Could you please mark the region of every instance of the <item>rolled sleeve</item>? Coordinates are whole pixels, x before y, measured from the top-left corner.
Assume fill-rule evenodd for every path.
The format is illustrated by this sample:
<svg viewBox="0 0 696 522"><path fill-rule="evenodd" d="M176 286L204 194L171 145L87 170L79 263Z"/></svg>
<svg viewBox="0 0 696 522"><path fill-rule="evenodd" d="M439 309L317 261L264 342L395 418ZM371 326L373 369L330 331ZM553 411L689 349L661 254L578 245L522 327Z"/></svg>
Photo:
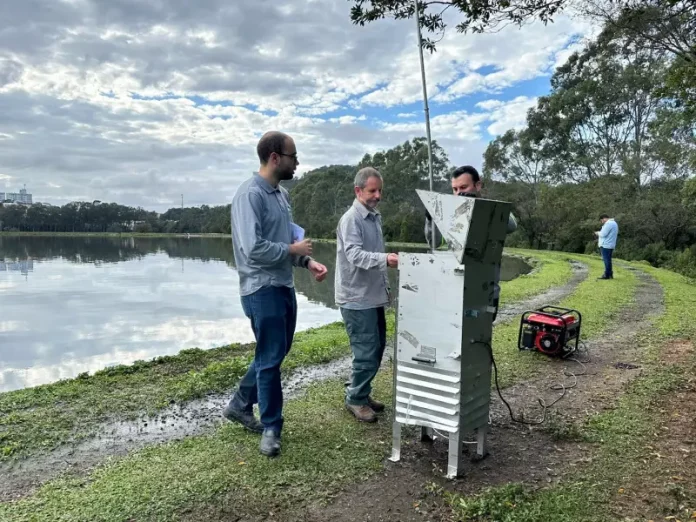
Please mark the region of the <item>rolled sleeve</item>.
<svg viewBox="0 0 696 522"><path fill-rule="evenodd" d="M355 219L350 218L342 220L339 226L339 231L343 239L344 249L346 258L350 263L359 268L367 270L372 269L387 270L387 258L388 254L384 253L374 252L367 251L363 249L363 238L358 224Z"/></svg>
<svg viewBox="0 0 696 522"><path fill-rule="evenodd" d="M258 265L270 267L282 262L289 256L289 245L285 243L273 242L267 240L262 237L261 217L263 209L263 205L260 196L250 191L242 195L232 210L233 221L239 232L240 246L243 252Z"/></svg>

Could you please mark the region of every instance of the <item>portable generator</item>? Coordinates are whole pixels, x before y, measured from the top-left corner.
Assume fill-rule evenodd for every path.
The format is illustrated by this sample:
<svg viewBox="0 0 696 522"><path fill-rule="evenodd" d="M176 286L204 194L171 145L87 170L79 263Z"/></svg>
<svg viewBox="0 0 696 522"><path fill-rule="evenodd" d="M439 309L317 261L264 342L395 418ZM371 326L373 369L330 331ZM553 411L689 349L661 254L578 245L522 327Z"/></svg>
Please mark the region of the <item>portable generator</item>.
<svg viewBox="0 0 696 522"><path fill-rule="evenodd" d="M576 310L551 306L546 305L536 310L524 312L521 319L518 340L518 350L528 350L537 351L549 356L560 357L565 357L578 350L582 317L580 312Z"/></svg>

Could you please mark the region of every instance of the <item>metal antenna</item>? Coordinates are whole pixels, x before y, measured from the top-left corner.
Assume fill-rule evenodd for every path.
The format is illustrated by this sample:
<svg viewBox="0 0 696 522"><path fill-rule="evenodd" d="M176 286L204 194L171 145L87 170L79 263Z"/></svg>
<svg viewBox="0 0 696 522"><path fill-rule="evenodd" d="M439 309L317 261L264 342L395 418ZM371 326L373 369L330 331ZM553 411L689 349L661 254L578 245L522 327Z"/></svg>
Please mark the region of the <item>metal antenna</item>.
<svg viewBox="0 0 696 522"><path fill-rule="evenodd" d="M418 46L419 52L422 82L424 106L428 152L429 186L429 190L433 192L433 171L432 150L430 126L430 120L428 102L424 63L422 41L420 22L420 16L418 0L414 0L415 12L415 16L417 27ZM437 245L435 245L435 223L431 220L431 251L435 252Z"/></svg>

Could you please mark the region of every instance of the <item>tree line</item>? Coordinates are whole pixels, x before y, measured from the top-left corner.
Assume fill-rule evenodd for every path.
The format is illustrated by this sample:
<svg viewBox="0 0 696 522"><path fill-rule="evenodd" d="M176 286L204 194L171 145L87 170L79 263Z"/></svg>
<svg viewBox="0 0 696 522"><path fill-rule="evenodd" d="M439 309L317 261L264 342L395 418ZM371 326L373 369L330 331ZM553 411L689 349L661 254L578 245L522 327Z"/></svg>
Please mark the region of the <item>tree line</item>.
<svg viewBox="0 0 696 522"><path fill-rule="evenodd" d="M593 232L599 228L599 214L606 213L616 218L621 228L616 256L633 260L640 259L696 277L696 37L696 5L693 1L671 0L581 0L574 5L604 28L596 39L568 58L551 76L551 93L538 99L536 106L529 110L525 126L496 137L485 150L483 171L485 197L510 201L520 226L508 239L508 245L589 253L597 249ZM385 151L365 155L357 165L326 165L284 185L290 191L295 221L305 228L311 238L333 238L339 218L353 201L352 179L359 168L369 165L381 170L386 185L381 208L386 241L423 242L424 210L413 189L428 189L428 152L425 138L417 137ZM0 207L0 229L48 231L109 231L217 233L230 234L230 205L171 209L162 214L111 204L77 202L56 208L44 205ZM484 30L495 22L518 22L552 15L548 7L565 8L571 1L512 0L508 2L470 3L457 0L449 3L464 14L463 30ZM385 16L412 17L411 0L356 0L352 16L354 23L368 23ZM452 165L445 150L434 140L434 190L448 192ZM430 2L423 2L424 14L421 22L427 30L441 30L442 19L426 12ZM435 52L435 43L425 45Z"/></svg>
<svg viewBox="0 0 696 522"><path fill-rule="evenodd" d="M199 207L173 208L161 214L138 207L125 206L115 203L95 202L72 202L62 206L37 203L30 206L16 205L0 205L0 230L5 231L34 232L79 232L120 233L125 232L148 233L218 233L227 234L231 231L229 206L213 206L203 205Z"/></svg>

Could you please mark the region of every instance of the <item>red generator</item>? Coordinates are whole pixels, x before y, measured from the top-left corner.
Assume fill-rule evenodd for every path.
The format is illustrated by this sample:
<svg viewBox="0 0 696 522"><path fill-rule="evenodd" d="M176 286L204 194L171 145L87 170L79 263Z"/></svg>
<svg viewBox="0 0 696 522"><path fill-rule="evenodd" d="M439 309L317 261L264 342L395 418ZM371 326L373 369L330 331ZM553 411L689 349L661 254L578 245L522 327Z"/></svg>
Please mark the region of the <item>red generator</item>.
<svg viewBox="0 0 696 522"><path fill-rule="evenodd" d="M528 350L537 351L550 356L566 357L577 350L579 345L581 323L582 319L580 311L552 306L544 306L536 310L523 313L521 320L518 338L518 350Z"/></svg>

